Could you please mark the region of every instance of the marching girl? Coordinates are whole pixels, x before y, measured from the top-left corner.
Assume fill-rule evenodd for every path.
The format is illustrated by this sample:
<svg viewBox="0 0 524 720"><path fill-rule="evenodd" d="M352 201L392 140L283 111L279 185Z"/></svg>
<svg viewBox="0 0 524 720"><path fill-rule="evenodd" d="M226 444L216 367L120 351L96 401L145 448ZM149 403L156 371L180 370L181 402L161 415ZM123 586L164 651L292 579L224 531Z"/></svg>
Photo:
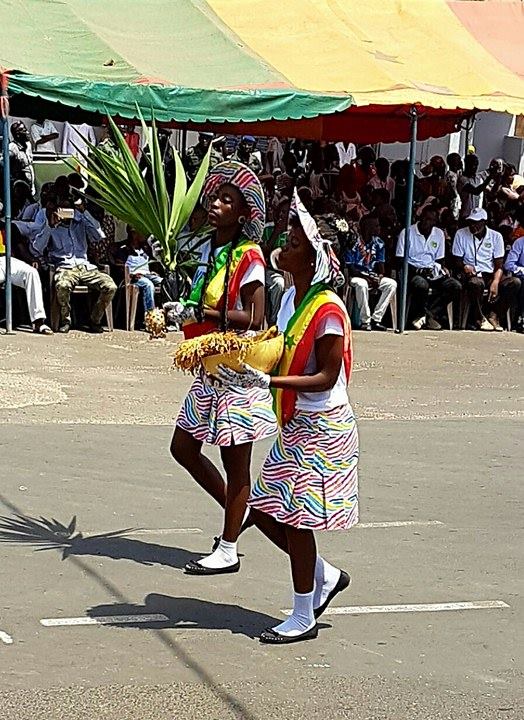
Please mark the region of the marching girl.
<svg viewBox="0 0 524 720"><path fill-rule="evenodd" d="M273 377L247 367L243 375L221 365L219 376L224 386L272 388L275 398L275 404L281 431L266 460L250 497L251 521L289 554L294 588L294 607L291 616L282 623L261 633L260 640L266 643L282 644L315 638L318 633L317 619L336 595L349 585L349 575L331 565L317 555L314 530L346 530L358 522L357 470L358 454L358 436L355 418L347 397L347 387L351 370L351 335L349 319L344 305L330 287L338 273L338 263L328 243L320 236L317 226L295 192L288 240L279 257L279 268L293 274L294 286L284 294L278 320L279 329L285 333L285 351Z"/></svg>
<svg viewBox="0 0 524 720"><path fill-rule="evenodd" d="M216 388L203 372L194 381L177 419L171 446L172 455L213 498L225 508L223 533L211 555L187 564L185 570L189 574L212 575L238 571L237 539L246 514L246 505L250 490L250 472L252 444L277 433L277 425L268 388ZM228 161L215 166L209 175L203 191L202 202L208 211L209 225L215 230L201 249L201 265L194 278L191 293L182 316L186 338L222 329L246 330L261 328L265 310L265 261L258 243L262 237L265 220L265 205L263 189L256 175L246 166L238 162ZM227 481L226 486L219 471L202 452L203 443L219 446Z"/></svg>

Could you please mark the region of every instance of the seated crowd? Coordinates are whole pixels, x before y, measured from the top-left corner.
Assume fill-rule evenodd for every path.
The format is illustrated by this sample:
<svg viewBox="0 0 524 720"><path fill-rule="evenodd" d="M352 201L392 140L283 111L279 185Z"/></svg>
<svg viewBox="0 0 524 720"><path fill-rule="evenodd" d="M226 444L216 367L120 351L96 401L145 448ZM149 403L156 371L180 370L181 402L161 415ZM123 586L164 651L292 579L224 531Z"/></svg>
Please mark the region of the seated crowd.
<svg viewBox="0 0 524 720"><path fill-rule="evenodd" d="M524 181L512 166L497 158L481 173L477 156L452 153L446 158L434 156L415 178L415 199L408 251L408 328L437 330L450 325L500 331L504 322L522 332L524 311ZM408 161L390 163L367 146L356 149L353 145L309 143L297 140L284 144L272 137L262 153L254 137L244 136L237 144L232 157L248 164L260 177L266 191L268 213L263 249L266 257L267 321L274 324L287 278L278 270L278 252L284 242L291 196L294 186L319 224L323 235L332 241L343 265L346 284L340 291L350 307L356 329L385 331L394 321L395 298L403 267L405 242L404 220L408 177ZM82 177L75 172L43 185L36 200L33 179L23 167L12 179L13 226L13 284L25 289L30 319L36 333L51 334L43 297L50 297L58 309L57 329L65 334L71 328L71 294L78 285L87 287L96 297L90 306L88 325L92 332L101 332L104 315L119 287L131 283L139 288L145 313L156 306L156 288L166 286L160 266L156 269L149 242L129 227L124 244L115 240L115 221L92 200ZM229 156L227 141L202 132L196 145L186 152L185 167L190 180L212 142L212 166ZM206 214L198 205L191 220L191 232L205 226ZM0 285L6 277L0 224ZM22 128L15 124L12 130L18 142L26 143ZM167 291L162 299L173 299Z"/></svg>

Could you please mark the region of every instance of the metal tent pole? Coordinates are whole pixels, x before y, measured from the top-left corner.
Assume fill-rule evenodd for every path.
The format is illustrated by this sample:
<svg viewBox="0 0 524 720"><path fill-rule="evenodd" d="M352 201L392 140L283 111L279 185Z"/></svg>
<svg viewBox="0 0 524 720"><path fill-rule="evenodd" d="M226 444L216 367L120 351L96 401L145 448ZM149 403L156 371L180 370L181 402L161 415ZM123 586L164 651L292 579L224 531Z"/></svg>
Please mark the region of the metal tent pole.
<svg viewBox="0 0 524 720"><path fill-rule="evenodd" d="M411 131L409 165L407 184L406 213L405 222L405 237L403 263L401 279L401 290L400 317L399 330L402 334L405 330L406 322L408 275L408 261L410 228L412 223L412 217L416 153L416 149L418 122L418 110L414 105L410 111L409 115L411 124Z"/></svg>
<svg viewBox="0 0 524 720"><path fill-rule="evenodd" d="M12 333L12 289L11 266L11 196L10 173L9 138L9 107L7 90L8 80L7 73L2 73L0 80L0 117L2 133L2 139L4 202L5 230L4 234L5 238L5 295L6 317L6 333Z"/></svg>

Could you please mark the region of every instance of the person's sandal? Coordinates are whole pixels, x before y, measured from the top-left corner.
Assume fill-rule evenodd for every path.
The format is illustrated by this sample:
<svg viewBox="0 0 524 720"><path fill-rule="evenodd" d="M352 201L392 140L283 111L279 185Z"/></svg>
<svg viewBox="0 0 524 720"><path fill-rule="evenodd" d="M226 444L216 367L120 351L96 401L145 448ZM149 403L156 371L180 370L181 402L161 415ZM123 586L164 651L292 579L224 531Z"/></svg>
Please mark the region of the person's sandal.
<svg viewBox="0 0 524 720"><path fill-rule="evenodd" d="M48 335L53 335L53 331L52 330L47 324L43 323L42 324L38 326L34 326L33 331L35 333L50 336Z"/></svg>

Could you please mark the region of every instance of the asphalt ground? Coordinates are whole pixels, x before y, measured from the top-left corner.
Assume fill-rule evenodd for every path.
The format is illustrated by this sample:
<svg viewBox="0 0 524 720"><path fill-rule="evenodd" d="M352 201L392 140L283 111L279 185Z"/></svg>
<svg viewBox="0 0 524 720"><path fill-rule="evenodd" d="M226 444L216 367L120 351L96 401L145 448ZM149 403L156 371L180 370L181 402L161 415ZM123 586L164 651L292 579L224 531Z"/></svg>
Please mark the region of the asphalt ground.
<svg viewBox="0 0 524 720"><path fill-rule="evenodd" d="M258 644L256 635L290 608L290 581L287 560L253 529L241 537L242 567L238 575L202 579L182 574L186 560L207 552L221 522L220 511L169 458L170 425L189 382L169 369L170 340L152 344L138 333L44 339L21 333L13 337L0 336L0 513L4 519L0 534L0 712L1 720L199 719L344 718L364 719L521 718L523 713L522 488L522 337L512 334L486 336L475 333L413 333L404 337L355 334L356 363L350 397L360 418L361 447L360 486L361 526L346 533L327 533L318 537L322 553L352 574L352 585L334 603L343 614L325 614L318 640L278 649ZM256 447L254 473L267 452L268 443ZM15 540L6 525L17 517L21 531ZM414 612L418 604L430 604L434 612ZM80 624L102 617L104 624Z"/></svg>

